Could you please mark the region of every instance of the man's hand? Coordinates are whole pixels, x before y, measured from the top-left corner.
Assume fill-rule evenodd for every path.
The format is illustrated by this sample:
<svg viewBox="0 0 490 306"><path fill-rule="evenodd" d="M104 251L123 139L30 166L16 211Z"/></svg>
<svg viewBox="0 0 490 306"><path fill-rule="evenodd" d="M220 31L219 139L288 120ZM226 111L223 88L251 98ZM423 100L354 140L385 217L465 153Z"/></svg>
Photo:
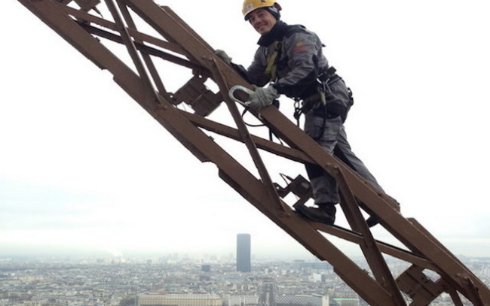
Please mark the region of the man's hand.
<svg viewBox="0 0 490 306"><path fill-rule="evenodd" d="M277 91L273 86L269 86L265 88L259 87L255 89L254 93L250 94L250 100L245 105L249 107L254 110L259 111L263 108L272 104L274 100L278 98L281 95Z"/></svg>
<svg viewBox="0 0 490 306"><path fill-rule="evenodd" d="M215 54L219 57L226 63L229 65L231 64L232 59L225 51L220 49L216 49L215 52Z"/></svg>

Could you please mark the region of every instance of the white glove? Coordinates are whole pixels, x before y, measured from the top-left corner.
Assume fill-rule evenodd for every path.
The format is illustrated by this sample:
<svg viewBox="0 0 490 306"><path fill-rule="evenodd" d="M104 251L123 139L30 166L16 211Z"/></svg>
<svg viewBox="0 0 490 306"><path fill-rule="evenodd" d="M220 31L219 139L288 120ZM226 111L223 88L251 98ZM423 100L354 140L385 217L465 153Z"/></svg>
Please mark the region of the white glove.
<svg viewBox="0 0 490 306"><path fill-rule="evenodd" d="M232 59L225 51L220 49L216 49L215 52L216 55L222 59L225 63L230 64L231 64Z"/></svg>
<svg viewBox="0 0 490 306"><path fill-rule="evenodd" d="M261 110L263 108L272 104L275 99L279 98L280 94L277 91L273 86L269 86L265 88L261 87L256 88L254 92L249 96L249 101L245 103L245 105L257 111Z"/></svg>

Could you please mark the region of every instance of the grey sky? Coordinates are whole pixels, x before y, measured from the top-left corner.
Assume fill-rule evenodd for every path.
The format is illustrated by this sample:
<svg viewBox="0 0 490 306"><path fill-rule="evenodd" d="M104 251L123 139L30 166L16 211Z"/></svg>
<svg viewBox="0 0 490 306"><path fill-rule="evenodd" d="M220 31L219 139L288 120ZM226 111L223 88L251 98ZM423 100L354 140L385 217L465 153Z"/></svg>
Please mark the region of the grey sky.
<svg viewBox="0 0 490 306"><path fill-rule="evenodd" d="M0 249L45 248L73 248L115 253L127 250L170 251L234 252L234 239L237 232L250 232L256 253L273 251L281 253L306 254L297 244L220 180L214 167L200 163L122 91L107 73L99 70L16 1L2 1L0 7L7 17L0 20L4 43L1 51L2 82L0 96ZM303 1L283 0L283 19L289 23L301 23L317 32L324 41L328 58L354 91L355 103L346 126L353 149L374 173L387 192L399 200L404 216L414 217L457 254L490 256L490 207L487 192L490 149L487 133L490 129L489 115L490 25L485 1L381 1ZM226 50L236 62L248 65L253 55L257 35L240 15L241 1L218 1L215 8L207 1L175 1L158 2L172 8L214 47ZM163 72L164 80L174 77L170 68ZM375 229L376 236L387 237L381 229Z"/></svg>

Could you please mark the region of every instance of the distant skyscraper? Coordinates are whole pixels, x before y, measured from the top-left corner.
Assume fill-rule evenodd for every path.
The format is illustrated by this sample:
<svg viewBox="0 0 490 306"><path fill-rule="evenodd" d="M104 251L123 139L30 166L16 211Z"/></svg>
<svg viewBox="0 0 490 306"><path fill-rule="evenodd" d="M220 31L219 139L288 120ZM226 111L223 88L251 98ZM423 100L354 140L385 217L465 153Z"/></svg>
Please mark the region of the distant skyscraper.
<svg viewBox="0 0 490 306"><path fill-rule="evenodd" d="M242 272L251 272L251 238L250 234L237 234L237 250L236 255L237 271Z"/></svg>
<svg viewBox="0 0 490 306"><path fill-rule="evenodd" d="M210 272L211 270L211 266L208 264L203 264L201 267L201 271L204 272Z"/></svg>

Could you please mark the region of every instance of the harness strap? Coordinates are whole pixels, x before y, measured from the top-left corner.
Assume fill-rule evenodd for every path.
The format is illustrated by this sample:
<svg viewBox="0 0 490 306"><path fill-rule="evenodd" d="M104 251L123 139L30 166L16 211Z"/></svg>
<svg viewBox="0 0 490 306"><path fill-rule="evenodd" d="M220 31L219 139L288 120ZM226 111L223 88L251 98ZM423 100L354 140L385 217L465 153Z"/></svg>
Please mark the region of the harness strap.
<svg viewBox="0 0 490 306"><path fill-rule="evenodd" d="M332 66L323 70L318 77L318 83L317 92L307 97L302 99L297 100L302 102L300 107L299 102L295 104L295 109L294 116L298 121L301 114L306 113L315 108L319 106L319 102L325 107L327 103L327 95L329 91L329 84L334 83L341 78L336 74L336 69Z"/></svg>
<svg viewBox="0 0 490 306"><path fill-rule="evenodd" d="M277 77L277 62L280 56L281 48L282 50L282 41L275 41L271 46L269 49L270 50L269 54L267 58L267 65L265 70L265 74L270 77L271 80L275 80Z"/></svg>

